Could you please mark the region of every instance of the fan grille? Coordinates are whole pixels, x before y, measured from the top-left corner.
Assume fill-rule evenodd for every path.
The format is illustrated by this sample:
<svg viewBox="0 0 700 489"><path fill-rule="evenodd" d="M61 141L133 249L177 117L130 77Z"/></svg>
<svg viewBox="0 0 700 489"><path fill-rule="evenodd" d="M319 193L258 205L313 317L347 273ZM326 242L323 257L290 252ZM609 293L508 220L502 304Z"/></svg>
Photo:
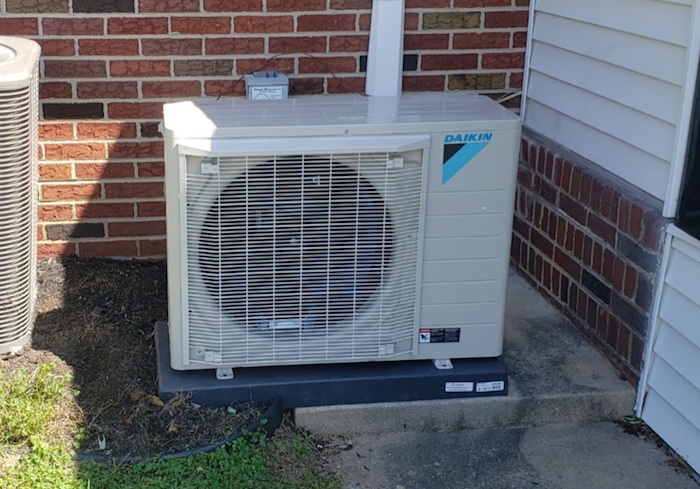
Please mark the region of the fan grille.
<svg viewBox="0 0 700 489"><path fill-rule="evenodd" d="M252 158L188 159L187 182L189 341L191 359L220 364L311 361L323 359L370 358L411 350L415 311L418 228L421 195L422 165L415 164L396 169L387 164L393 155L381 154L279 156Z"/></svg>
<svg viewBox="0 0 700 489"><path fill-rule="evenodd" d="M36 290L36 231L37 133L37 83L38 73L36 67L27 87L10 90L0 90L0 354L16 351L28 341L33 321Z"/></svg>
<svg viewBox="0 0 700 489"><path fill-rule="evenodd" d="M266 162L251 169L227 186L213 204L204 222L199 245L202 276L209 292L219 300L223 309L241 324L264 330L272 328L287 329L329 327L355 314L377 289L391 257L391 224L380 196L367 180L347 166L326 160L302 160L291 158Z"/></svg>

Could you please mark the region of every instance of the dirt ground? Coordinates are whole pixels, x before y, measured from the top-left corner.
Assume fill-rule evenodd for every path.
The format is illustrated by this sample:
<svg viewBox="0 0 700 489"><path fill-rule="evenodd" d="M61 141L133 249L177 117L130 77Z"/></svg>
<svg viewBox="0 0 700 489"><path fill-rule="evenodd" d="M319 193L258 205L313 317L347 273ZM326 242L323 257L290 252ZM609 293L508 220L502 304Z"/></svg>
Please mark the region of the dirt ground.
<svg viewBox="0 0 700 489"><path fill-rule="evenodd" d="M25 367L30 369L44 363L54 363L56 373L73 373L74 388L79 392L75 405L65 406L66 436L73 436L79 429L84 434L78 451L122 455L150 455L170 453L202 445L229 435L258 416L259 410L249 406L236 406L235 410L198 407L184 398L177 398L164 405L157 396L156 357L154 341L154 322L167 318L166 266L164 262L153 262L67 259L40 261L38 274L39 288L36 319L31 346L24 349L21 355L0 361L0 373ZM98 440L103 437L106 442L106 451L100 450Z"/></svg>
<svg viewBox="0 0 700 489"><path fill-rule="evenodd" d="M41 261L39 265L39 289L35 327L31 344L18 356L0 360L0 374L23 368L33 369L44 363L54 363L56 373L71 373L74 379L73 388L80 392L75 403L63 405L64 436L74 439L79 432L83 434L78 451L119 455L154 455L170 453L203 445L224 437L248 423L259 415L259 411L248 406L236 406L235 415L225 409L197 407L184 398L177 398L163 406L157 396L156 360L154 340L154 322L167 318L167 294L165 262L158 262L68 259ZM333 473L345 464L343 456L356 459L363 471L370 471L364 458L374 456L360 447L352 448L352 441L319 440L318 465ZM626 431L660 445L660 441L644 424L633 421L622 424ZM288 423L277 433L276 438L294 437L294 428ZM98 441L103 436L108 449L99 451Z"/></svg>

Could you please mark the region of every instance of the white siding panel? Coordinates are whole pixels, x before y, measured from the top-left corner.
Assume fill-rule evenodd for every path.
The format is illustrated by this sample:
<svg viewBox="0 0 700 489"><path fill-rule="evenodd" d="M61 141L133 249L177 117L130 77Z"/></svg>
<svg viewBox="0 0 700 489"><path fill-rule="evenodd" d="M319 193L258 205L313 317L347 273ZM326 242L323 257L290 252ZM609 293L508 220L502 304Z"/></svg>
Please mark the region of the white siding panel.
<svg viewBox="0 0 700 489"><path fill-rule="evenodd" d="M700 262L681 252L674 246L673 252L670 258L669 267L665 282L697 304L700 304Z"/></svg>
<svg viewBox="0 0 700 489"><path fill-rule="evenodd" d="M674 232L674 236L678 236L681 238L673 240L673 248L680 253L687 255L693 262L700 262L700 247L698 247L698 241L677 228L673 228L669 230Z"/></svg>
<svg viewBox="0 0 700 489"><path fill-rule="evenodd" d="M696 470L700 470L700 430L684 417L660 395L655 390L650 390L646 398L643 418L669 445L675 451L682 457Z"/></svg>
<svg viewBox="0 0 700 489"><path fill-rule="evenodd" d="M684 83L685 77L686 50L681 47L647 38L573 20L553 16L543 13L538 13L535 18L533 56L537 53L539 43L548 44L616 66L680 86ZM600 78L599 83L606 84L607 80Z"/></svg>
<svg viewBox="0 0 700 489"><path fill-rule="evenodd" d="M691 0L537 0L534 7L526 88L525 125L599 165L662 201L667 198L672 162L678 160L678 141L682 139L680 130L687 79L689 50L692 34L695 2Z"/></svg>
<svg viewBox="0 0 700 489"><path fill-rule="evenodd" d="M627 32L686 47L689 37L691 16L689 15L687 6L661 2L654 0L588 0L584 1L538 0L537 5L538 11L550 13L578 21Z"/></svg>
<svg viewBox="0 0 700 489"><path fill-rule="evenodd" d="M675 124L678 119L681 101L681 92L678 86L652 77L641 77L635 72L547 44L540 44L534 52L530 64L530 69L571 85L576 85L584 90L598 95L610 101L614 101L671 124ZM607 83L599 83L602 78ZM652 98L649 94L656 94Z"/></svg>
<svg viewBox="0 0 700 489"><path fill-rule="evenodd" d="M679 409L679 411L686 412L681 406L685 406L688 400L697 400L693 413L688 412L684 415L695 424L700 427L700 396L700 349L668 324L661 324L658 336L653 348L656 355L649 379L649 385L660 392L666 392L666 399ZM658 377L654 377L656 370Z"/></svg>
<svg viewBox="0 0 700 489"><path fill-rule="evenodd" d="M676 231L672 225L667 246L666 266L661 288L658 315L654 320L652 332L653 344L649 345L642 378L647 382L640 387L645 394L640 416L696 470L700 469L700 379L700 242Z"/></svg>
<svg viewBox="0 0 700 489"><path fill-rule="evenodd" d="M689 299L682 293L667 284L666 284L662 298L659 311L659 317L664 323L668 324L694 344L700 345L700 304L694 302ZM689 321L688 318L697 318L697 321ZM687 287L685 292L688 293Z"/></svg>
<svg viewBox="0 0 700 489"><path fill-rule="evenodd" d="M628 144L614 138L597 128L586 125L566 115L555 111L533 100L529 100L525 122L527 126L579 154L593 161L659 199L664 199L669 173L667 162Z"/></svg>
<svg viewBox="0 0 700 489"><path fill-rule="evenodd" d="M559 113L567 114L582 123L595 128L613 137L653 155L662 160L671 160L675 139L675 126L610 100L601 97L572 85L563 83L555 79L533 71L530 76L531 87L529 93L530 99L547 105ZM620 121L634 121L634 124L620 124Z"/></svg>

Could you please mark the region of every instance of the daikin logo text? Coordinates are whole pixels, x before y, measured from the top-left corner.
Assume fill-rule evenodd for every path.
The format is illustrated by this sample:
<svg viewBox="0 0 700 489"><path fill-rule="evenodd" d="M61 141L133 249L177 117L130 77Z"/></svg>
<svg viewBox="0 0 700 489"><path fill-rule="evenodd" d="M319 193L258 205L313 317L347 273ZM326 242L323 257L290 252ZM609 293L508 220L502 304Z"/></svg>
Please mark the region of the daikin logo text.
<svg viewBox="0 0 700 489"><path fill-rule="evenodd" d="M444 143L459 143L482 142L491 142L494 133L467 133L465 134L447 134L444 139Z"/></svg>
<svg viewBox="0 0 700 489"><path fill-rule="evenodd" d="M484 149L489 145L493 137L493 132L484 132L480 133L446 134L444 138L443 153L442 184L446 184Z"/></svg>

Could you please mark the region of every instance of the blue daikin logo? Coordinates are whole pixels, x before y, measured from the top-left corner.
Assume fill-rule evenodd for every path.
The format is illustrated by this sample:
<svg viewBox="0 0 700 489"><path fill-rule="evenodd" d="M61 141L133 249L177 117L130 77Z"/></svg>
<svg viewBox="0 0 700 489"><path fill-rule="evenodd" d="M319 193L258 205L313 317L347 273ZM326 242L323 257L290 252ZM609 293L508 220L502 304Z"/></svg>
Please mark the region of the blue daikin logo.
<svg viewBox="0 0 700 489"><path fill-rule="evenodd" d="M469 133L465 134L446 134L444 141L445 143L478 142L490 142L493 137L493 133Z"/></svg>
<svg viewBox="0 0 700 489"><path fill-rule="evenodd" d="M491 142L494 133L465 133L463 134L447 134L444 138L442 181L443 186L451 179Z"/></svg>

